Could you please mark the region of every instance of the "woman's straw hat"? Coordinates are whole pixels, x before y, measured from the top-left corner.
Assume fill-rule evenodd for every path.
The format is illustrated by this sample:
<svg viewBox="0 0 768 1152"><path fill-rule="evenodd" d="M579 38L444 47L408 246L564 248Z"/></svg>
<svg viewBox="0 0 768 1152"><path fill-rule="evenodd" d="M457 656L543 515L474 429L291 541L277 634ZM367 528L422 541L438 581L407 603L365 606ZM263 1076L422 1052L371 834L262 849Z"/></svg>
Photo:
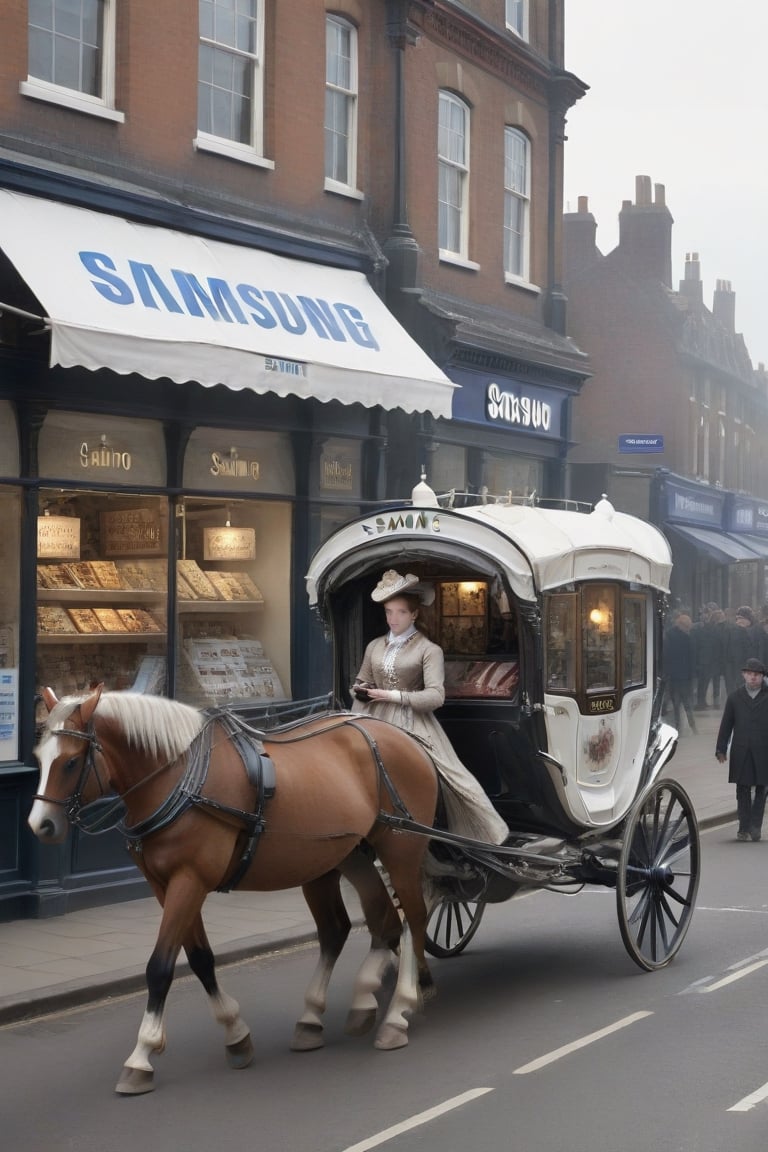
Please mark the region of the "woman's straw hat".
<svg viewBox="0 0 768 1152"><path fill-rule="evenodd" d="M371 599L377 603L381 603L396 596L407 594L418 595L422 603L426 605L431 604L436 596L433 587L422 584L417 576L411 573L401 574L393 569L384 572L380 580L371 594Z"/></svg>

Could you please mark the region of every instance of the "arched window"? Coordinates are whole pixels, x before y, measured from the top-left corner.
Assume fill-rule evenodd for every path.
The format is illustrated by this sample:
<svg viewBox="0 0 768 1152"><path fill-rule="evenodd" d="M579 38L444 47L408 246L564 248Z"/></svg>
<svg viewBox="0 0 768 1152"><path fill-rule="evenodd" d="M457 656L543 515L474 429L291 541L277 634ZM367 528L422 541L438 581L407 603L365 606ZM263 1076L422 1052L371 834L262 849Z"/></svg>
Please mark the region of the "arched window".
<svg viewBox="0 0 768 1152"><path fill-rule="evenodd" d="M530 217L530 146L528 138L517 129L509 127L505 129L504 150L504 276L529 281Z"/></svg>
<svg viewBox="0 0 768 1152"><path fill-rule="evenodd" d="M441 251L466 258L468 251L469 117L469 107L451 92L441 91L439 99L438 162L438 243Z"/></svg>

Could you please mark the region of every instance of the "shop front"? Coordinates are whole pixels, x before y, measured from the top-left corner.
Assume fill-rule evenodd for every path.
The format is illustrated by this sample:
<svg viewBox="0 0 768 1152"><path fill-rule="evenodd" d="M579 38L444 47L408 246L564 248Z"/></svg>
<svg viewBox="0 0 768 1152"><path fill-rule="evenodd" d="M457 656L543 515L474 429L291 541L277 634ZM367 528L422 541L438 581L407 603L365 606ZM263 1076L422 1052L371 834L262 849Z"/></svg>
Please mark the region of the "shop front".
<svg viewBox="0 0 768 1152"><path fill-rule="evenodd" d="M695 615L703 604L713 601L725 609L734 609L743 604L754 606L758 599L758 582L763 564L756 548L742 535L729 531L734 525L733 494L661 471L655 476L653 500L656 511L655 521L668 537L673 551L672 604L688 608Z"/></svg>
<svg viewBox="0 0 768 1152"><path fill-rule="evenodd" d="M251 710L328 691L327 646L305 603L304 576L310 554L333 529L382 497L388 412L447 419L455 387L392 317L360 269L297 259L0 188L0 591L0 918L48 915L144 893L144 881L129 862L117 831L93 838L74 834L63 848L40 847L25 826L38 775L33 751L47 685L60 697L103 683L107 689L166 694L200 707L224 704Z"/></svg>

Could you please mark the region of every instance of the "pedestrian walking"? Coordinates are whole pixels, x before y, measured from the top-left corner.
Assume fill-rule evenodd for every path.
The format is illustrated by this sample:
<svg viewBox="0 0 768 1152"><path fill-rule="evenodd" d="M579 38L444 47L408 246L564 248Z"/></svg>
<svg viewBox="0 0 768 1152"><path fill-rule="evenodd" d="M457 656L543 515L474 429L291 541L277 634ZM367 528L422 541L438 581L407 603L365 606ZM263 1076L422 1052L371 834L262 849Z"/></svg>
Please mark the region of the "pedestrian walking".
<svg viewBox="0 0 768 1152"><path fill-rule="evenodd" d="M717 604L711 601L702 608L699 621L692 626L690 634L693 643L696 678L696 692L695 711L703 711L710 707L720 709L720 679L723 662L723 630L718 626L717 614L722 615ZM707 697L710 684L712 688L712 704L708 706Z"/></svg>
<svg viewBox="0 0 768 1152"><path fill-rule="evenodd" d="M765 684L766 666L760 659L748 658L742 671L743 685L728 694L716 742L716 759L723 764L729 758L729 781L736 784L738 823L737 839L741 841L760 841L768 784L768 689Z"/></svg>
<svg viewBox="0 0 768 1152"><path fill-rule="evenodd" d="M734 621L729 628L726 639L726 670L729 692L739 688L742 682L741 673L747 659L754 658L763 660L763 636L756 623L755 614L749 606L743 605L736 610Z"/></svg>
<svg viewBox="0 0 768 1152"><path fill-rule="evenodd" d="M678 613L672 626L665 635L663 653L663 664L668 697L672 707L675 727L680 731L681 710L685 712L691 734L696 734L696 727L691 700L694 675L694 655L690 632L692 625L691 617L686 613Z"/></svg>

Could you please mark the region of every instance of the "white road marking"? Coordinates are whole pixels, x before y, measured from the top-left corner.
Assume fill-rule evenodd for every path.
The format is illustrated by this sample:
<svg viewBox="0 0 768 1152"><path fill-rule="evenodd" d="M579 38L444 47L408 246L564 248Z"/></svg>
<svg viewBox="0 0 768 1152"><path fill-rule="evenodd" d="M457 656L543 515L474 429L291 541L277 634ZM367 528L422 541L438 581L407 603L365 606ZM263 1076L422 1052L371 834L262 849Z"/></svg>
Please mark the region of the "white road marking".
<svg viewBox="0 0 768 1152"><path fill-rule="evenodd" d="M650 1011L640 1011L624 1018L608 1026L561 1047L519 1068L515 1069L513 1074L527 1074L538 1070L568 1055L632 1024L654 1014Z"/></svg>
<svg viewBox="0 0 768 1152"><path fill-rule="evenodd" d="M730 1112L745 1112L750 1110L768 1097L768 1082L751 1094L743 1098L727 1110Z"/></svg>
<svg viewBox="0 0 768 1152"><path fill-rule="evenodd" d="M472 1089L443 1103L416 1115L362 1141L348 1147L344 1152L366 1152L404 1133L429 1122L446 1113L462 1106L494 1090L487 1087Z"/></svg>
<svg viewBox="0 0 768 1152"><path fill-rule="evenodd" d="M742 978L767 965L768 965L768 959L764 959L742 967L708 986L699 988L699 992L706 993L713 992Z"/></svg>

